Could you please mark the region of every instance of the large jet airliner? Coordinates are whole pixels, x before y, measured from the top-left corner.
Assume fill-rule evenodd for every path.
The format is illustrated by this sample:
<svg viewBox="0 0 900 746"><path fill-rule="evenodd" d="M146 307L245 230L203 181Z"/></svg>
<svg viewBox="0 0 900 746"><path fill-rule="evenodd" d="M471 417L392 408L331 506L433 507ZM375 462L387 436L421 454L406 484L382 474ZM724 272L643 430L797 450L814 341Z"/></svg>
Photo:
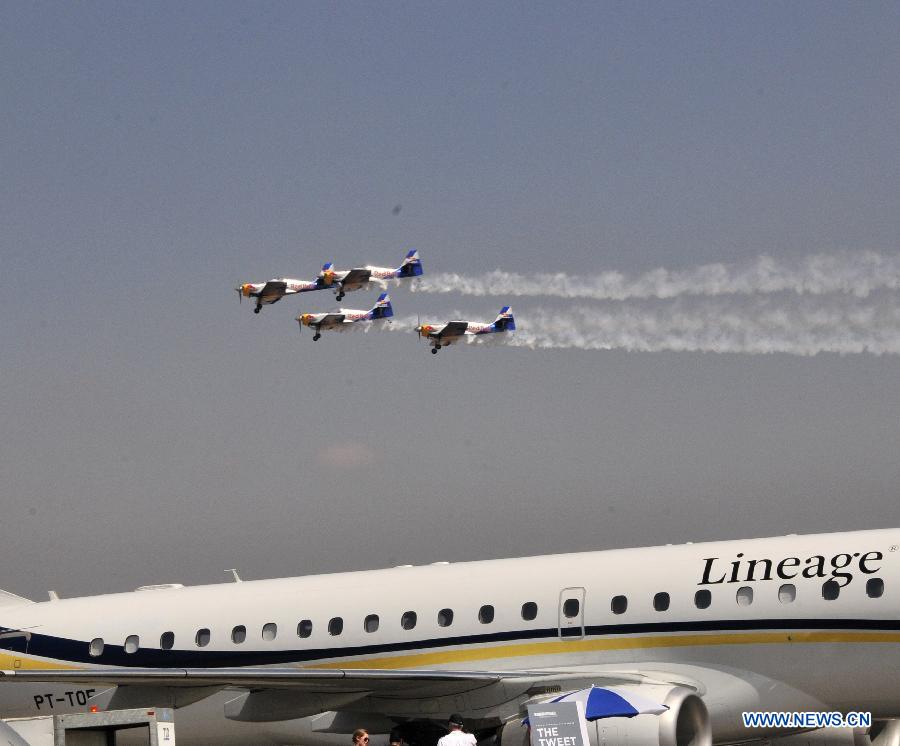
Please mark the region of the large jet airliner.
<svg viewBox="0 0 900 746"><path fill-rule="evenodd" d="M900 743L899 723L883 724L900 716L900 553L900 528L432 565L192 587L155 586L128 593L33 602L8 593L0 596L0 715L18 716L149 705L175 706L179 744L314 744L364 725L378 734L398 725L412 744L430 744L450 712L460 712L481 739L497 737L503 746L523 744L525 707L591 684L625 687L669 706L665 714L596 722L592 732L598 743L703 746L785 736L802 728L744 728L742 711L872 712L880 746Z"/></svg>

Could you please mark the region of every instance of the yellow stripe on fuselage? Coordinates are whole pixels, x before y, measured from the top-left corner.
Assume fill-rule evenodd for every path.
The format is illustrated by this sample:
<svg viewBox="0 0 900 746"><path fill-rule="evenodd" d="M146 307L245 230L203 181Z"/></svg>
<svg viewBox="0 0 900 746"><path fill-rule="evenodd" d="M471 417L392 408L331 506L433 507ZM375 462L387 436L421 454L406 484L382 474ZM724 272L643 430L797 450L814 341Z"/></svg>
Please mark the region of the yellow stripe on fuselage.
<svg viewBox="0 0 900 746"><path fill-rule="evenodd" d="M16 655L5 653L0 653L0 669L5 670L77 670L84 667L75 664L52 661L44 659L35 660L24 655Z"/></svg>
<svg viewBox="0 0 900 746"><path fill-rule="evenodd" d="M615 637L599 639L559 640L439 650L430 652L361 659L352 658L304 666L317 669L394 669L432 667L440 665L497 659L518 658L604 651L732 645L811 644L900 644L900 632L791 631L787 632L726 633L671 635L656 635L633 637ZM91 670L88 666L0 652L0 670Z"/></svg>
<svg viewBox="0 0 900 746"><path fill-rule="evenodd" d="M472 648L443 650L426 653L413 653L408 655L372 658L361 660L354 659L312 665L311 668L334 669L390 669L428 667L453 663L531 656L540 656L601 651L702 646L807 643L900 643L900 634L892 632L813 632L793 631L785 632L698 634L551 641Z"/></svg>

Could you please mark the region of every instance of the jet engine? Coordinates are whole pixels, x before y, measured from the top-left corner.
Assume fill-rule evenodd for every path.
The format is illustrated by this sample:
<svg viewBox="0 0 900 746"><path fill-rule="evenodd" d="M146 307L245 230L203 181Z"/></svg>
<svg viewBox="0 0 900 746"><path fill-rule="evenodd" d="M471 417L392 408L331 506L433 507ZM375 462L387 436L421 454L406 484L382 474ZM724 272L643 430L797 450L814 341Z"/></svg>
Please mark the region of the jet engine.
<svg viewBox="0 0 900 746"><path fill-rule="evenodd" d="M631 718L613 718L601 719L586 723L590 746L711 746L712 742L709 714L703 701L693 690L683 687L641 686L636 688L640 693L668 706L668 711L662 715L641 715ZM500 734L500 746L529 746L529 732L521 718L505 723Z"/></svg>

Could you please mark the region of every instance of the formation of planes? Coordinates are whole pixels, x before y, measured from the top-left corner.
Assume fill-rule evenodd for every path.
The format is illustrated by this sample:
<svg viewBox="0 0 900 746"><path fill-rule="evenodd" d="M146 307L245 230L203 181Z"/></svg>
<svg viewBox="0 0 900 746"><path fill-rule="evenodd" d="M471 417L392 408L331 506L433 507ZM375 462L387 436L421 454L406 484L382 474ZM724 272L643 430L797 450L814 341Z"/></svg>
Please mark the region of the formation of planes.
<svg viewBox="0 0 900 746"><path fill-rule="evenodd" d="M401 265L395 268L368 266L336 271L332 262L325 263L317 276L310 281L283 277L260 283L244 283L235 288L241 301L245 297L256 301L254 312L258 314L264 305L272 305L288 295L327 289L333 290L337 301L341 301L346 293L366 288L374 284L387 291L388 282L414 278L423 275L423 268L416 249L408 251ZM452 320L442 323L419 323L415 329L419 337L431 345L432 354L467 337L515 330L515 321L509 306L504 306L493 322L479 322L464 320ZM301 329L305 326L314 330L313 341L319 341L323 331L345 331L353 328L360 322L368 323L386 320L393 316L393 309L388 292L383 291L372 308L365 310L339 308L329 312L304 312L295 317Z"/></svg>
<svg viewBox="0 0 900 746"><path fill-rule="evenodd" d="M263 305L274 304L287 295L326 289L331 289L335 292L336 300L341 302L346 292L362 289L374 283L386 289L388 281L420 276L424 272L416 250L410 250L402 263L397 269L369 266L344 270L335 270L332 262L325 263L315 280L306 281L289 278L276 278L263 283L245 283L236 288L240 297L256 298L255 313L259 313Z"/></svg>

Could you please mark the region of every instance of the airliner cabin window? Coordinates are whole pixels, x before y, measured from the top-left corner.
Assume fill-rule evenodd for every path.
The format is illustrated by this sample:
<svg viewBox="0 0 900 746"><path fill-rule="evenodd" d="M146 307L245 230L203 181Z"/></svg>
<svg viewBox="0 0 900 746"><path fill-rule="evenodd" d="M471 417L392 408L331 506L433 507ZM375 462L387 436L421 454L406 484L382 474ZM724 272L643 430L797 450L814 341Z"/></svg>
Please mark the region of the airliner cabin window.
<svg viewBox="0 0 900 746"><path fill-rule="evenodd" d="M269 622L263 625L262 632L262 639L265 641L271 641L275 639L277 635L277 624Z"/></svg>
<svg viewBox="0 0 900 746"><path fill-rule="evenodd" d="M611 603L611 609L614 614L623 614L627 608L627 598L623 595L619 595L612 598Z"/></svg>
<svg viewBox="0 0 900 746"><path fill-rule="evenodd" d="M365 617L364 624L364 628L365 632L369 633L373 633L378 630L379 626L379 616L375 614L371 614Z"/></svg>
<svg viewBox="0 0 900 746"><path fill-rule="evenodd" d="M579 615L580 603L578 599L565 599L563 606L563 613L566 618L574 618Z"/></svg>
<svg viewBox="0 0 900 746"><path fill-rule="evenodd" d="M173 632L167 631L162 634L160 638L160 648L164 650L171 650L174 646L175 637Z"/></svg>
<svg viewBox="0 0 900 746"><path fill-rule="evenodd" d="M494 607L491 605L484 605L479 609L478 616L478 620L483 624L488 624L493 622L494 616Z"/></svg>
<svg viewBox="0 0 900 746"><path fill-rule="evenodd" d="M670 595L666 592L659 592L654 595L653 600L653 607L656 611L660 612L668 610L670 603Z"/></svg>
<svg viewBox="0 0 900 746"><path fill-rule="evenodd" d="M437 618L439 627L447 627L451 625L453 621L454 614L452 609L447 608L439 610Z"/></svg>
<svg viewBox="0 0 900 746"><path fill-rule="evenodd" d="M782 584L778 591L778 596L779 602L783 604L792 603L796 598L796 587L792 584Z"/></svg>
<svg viewBox="0 0 900 746"><path fill-rule="evenodd" d="M92 657L96 657L100 656L103 652L104 648L104 642L102 638L95 638L90 642L89 647L89 652Z"/></svg>
<svg viewBox="0 0 900 746"><path fill-rule="evenodd" d="M132 654L137 652L139 648L139 637L136 635L131 635L126 638L125 642L124 649L127 654Z"/></svg>
<svg viewBox="0 0 900 746"><path fill-rule="evenodd" d="M752 604L753 600L753 589L749 586L741 586L736 593L736 601L739 606L748 606Z"/></svg>
<svg viewBox="0 0 900 746"><path fill-rule="evenodd" d="M195 642L196 646L200 647L204 647L208 645L211 638L211 634L209 629L204 628L199 630L196 634L195 638Z"/></svg>
<svg viewBox="0 0 900 746"><path fill-rule="evenodd" d="M337 636L341 634L343 629L343 619L339 617L335 617L329 620L328 627L329 634L333 636Z"/></svg>
<svg viewBox="0 0 900 746"><path fill-rule="evenodd" d="M822 587L822 597L826 600L835 600L838 598L840 591L840 587L835 580L832 579L825 582Z"/></svg>
<svg viewBox="0 0 900 746"><path fill-rule="evenodd" d="M878 578L871 578L867 580L866 587L866 592L869 598L879 598L883 595L884 589L884 583L882 579Z"/></svg>
<svg viewBox="0 0 900 746"><path fill-rule="evenodd" d="M246 626L240 625L233 628L231 635L232 642L236 644L242 644L246 639Z"/></svg>
<svg viewBox="0 0 900 746"><path fill-rule="evenodd" d="M313 627L312 621L308 619L304 619L298 623L297 632L298 637L303 638L307 638L311 635Z"/></svg>
<svg viewBox="0 0 900 746"><path fill-rule="evenodd" d="M416 612L412 611L407 611L402 615L401 620L401 627L405 630L411 630L415 628L417 621L417 616Z"/></svg>
<svg viewBox="0 0 900 746"><path fill-rule="evenodd" d="M707 589L702 589L695 592L695 606L699 609L707 609L711 604L711 592Z"/></svg>
<svg viewBox="0 0 900 746"><path fill-rule="evenodd" d="M523 620L530 621L534 620L537 615L538 608L536 602L527 602L522 605L521 614Z"/></svg>

